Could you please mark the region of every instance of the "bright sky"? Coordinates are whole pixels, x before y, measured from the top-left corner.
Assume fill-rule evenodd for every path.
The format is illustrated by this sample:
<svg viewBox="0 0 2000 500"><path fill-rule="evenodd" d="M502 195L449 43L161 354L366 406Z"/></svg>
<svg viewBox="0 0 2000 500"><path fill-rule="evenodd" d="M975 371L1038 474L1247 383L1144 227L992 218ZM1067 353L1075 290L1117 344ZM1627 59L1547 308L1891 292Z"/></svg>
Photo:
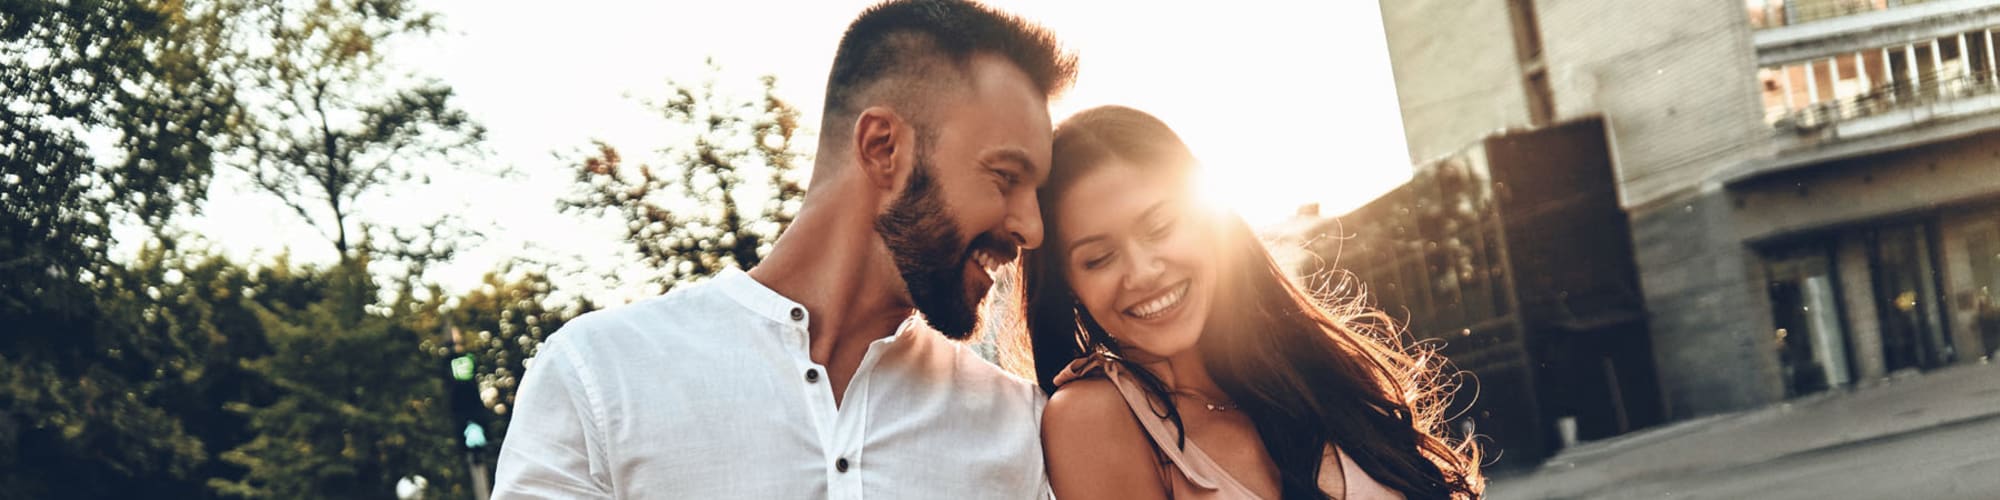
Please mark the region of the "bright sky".
<svg viewBox="0 0 2000 500"><path fill-rule="evenodd" d="M489 230L487 242L431 276L454 288L470 287L499 261L516 256L589 263L599 270L620 267L618 227L588 223L557 213L554 205L571 180L563 159L601 138L638 160L669 141L665 122L636 99L660 95L668 78L697 81L706 76L702 60L712 55L725 68L721 83L754 97L757 74L776 74L782 96L801 108L815 131L825 75L841 30L869 1L648 1L573 0L554 4L498 3L480 0L434 0L426 6L444 14L448 32L394 56L411 68L455 86L463 108L488 127L492 160L525 174L514 181L448 175L419 193L401 193L364 208L364 215L385 221L452 211ZM1282 221L1301 204L1318 202L1332 216L1366 202L1410 177L1407 156L1377 2L1369 1L1299 1L1245 0L1192 3L1133 1L991 0L991 4L1045 24L1081 56L1078 84L1052 107L1055 120L1091 106L1120 103L1156 114L1177 130L1207 165L1206 188L1257 225ZM333 252L323 238L263 195L228 187L242 178L224 172L204 217L188 224L238 257L266 256L290 247L295 261L331 262ZM610 285L587 293L594 297L630 296L632 290Z"/></svg>

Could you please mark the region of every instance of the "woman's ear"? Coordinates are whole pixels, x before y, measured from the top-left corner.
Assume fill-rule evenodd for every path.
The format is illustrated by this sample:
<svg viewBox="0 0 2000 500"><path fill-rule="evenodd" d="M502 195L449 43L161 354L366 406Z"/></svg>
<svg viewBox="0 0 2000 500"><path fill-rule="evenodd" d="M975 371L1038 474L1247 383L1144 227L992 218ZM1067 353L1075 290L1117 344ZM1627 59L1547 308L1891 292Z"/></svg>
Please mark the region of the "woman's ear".
<svg viewBox="0 0 2000 500"><path fill-rule="evenodd" d="M868 108L858 113L853 127L852 148L856 158L856 165L872 186L883 192L894 191L901 174L897 159L905 133L904 120L892 110L885 107L877 106Z"/></svg>

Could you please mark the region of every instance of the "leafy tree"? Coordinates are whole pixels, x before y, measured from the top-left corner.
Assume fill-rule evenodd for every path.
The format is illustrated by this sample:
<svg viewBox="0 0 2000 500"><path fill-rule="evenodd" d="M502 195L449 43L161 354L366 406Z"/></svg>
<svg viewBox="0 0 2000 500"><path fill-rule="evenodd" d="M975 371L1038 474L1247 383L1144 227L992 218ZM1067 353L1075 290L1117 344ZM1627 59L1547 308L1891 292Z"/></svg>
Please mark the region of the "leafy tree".
<svg viewBox="0 0 2000 500"><path fill-rule="evenodd" d="M594 152L575 164L576 190L559 204L566 214L614 218L625 223L627 244L656 274L649 279L663 291L679 283L710 276L730 266L748 268L756 265L795 215L804 191L795 177L805 155L797 151L794 141L799 132L798 110L775 94L776 77L763 76L761 97L748 101L719 92L714 74L721 70L710 60L710 78L695 86L670 81L668 98L646 103L673 123L688 131L688 141L666 147L664 162L629 165L614 146L597 141Z"/></svg>
<svg viewBox="0 0 2000 500"><path fill-rule="evenodd" d="M118 496L174 494L173 484L199 474L208 453L199 438L182 423L174 397L191 389L177 368L200 358L205 345L190 342L192 330L162 327L150 305L160 303L164 282L141 279L162 266L128 274L108 259L112 223L128 221L159 229L174 215L197 210L209 179L215 146L237 112L232 83L213 76L226 57L220 20L231 15L229 6L150 0L48 1L0 0L0 111L0 496Z"/></svg>
<svg viewBox="0 0 2000 500"><path fill-rule="evenodd" d="M457 329L460 334L455 346L446 346L447 337L441 336L425 343L425 349L442 357L468 351L476 356L475 377L483 405L488 413L485 424L490 439L486 448L487 463L494 463L510 422L511 413L522 376L529 367L542 342L570 319L596 307L587 301L558 297L551 282L542 272L522 269L509 265L486 274L483 286L421 310L441 310L442 329Z"/></svg>
<svg viewBox="0 0 2000 500"><path fill-rule="evenodd" d="M306 279L326 284L318 299L297 307L285 303L255 304L254 311L272 346L272 355L242 361L242 366L273 386L276 394L267 405L246 401L229 403L229 410L244 415L255 438L221 454L220 459L248 470L240 480L211 479L208 484L221 494L246 497L317 498L390 497L398 480L415 473L440 481L460 477L454 455L453 430L445 425L441 381L432 368L437 358L423 353L419 345L433 334L412 328L408 307L385 307L359 317L349 316L345 308L354 298L375 295L371 280L352 278L367 275L368 253L362 252L353 259L324 270L299 269Z"/></svg>
<svg viewBox="0 0 2000 500"><path fill-rule="evenodd" d="M248 29L269 38L269 49L244 53L247 63L240 66L241 77L257 87L254 112L248 114L233 146L243 152L238 165L259 189L273 196L325 235L343 260L352 258L372 226L356 214L363 202L390 189L410 189L430 182L430 173L437 168L463 168L481 151L484 129L452 103L452 88L397 71L388 64L383 48L403 40L432 33L440 27L434 14L418 10L412 0L256 0L260 5L247 16ZM445 239L471 237L451 219L440 219L411 232L396 229L373 250L375 257L403 258L412 270L450 257L454 246Z"/></svg>

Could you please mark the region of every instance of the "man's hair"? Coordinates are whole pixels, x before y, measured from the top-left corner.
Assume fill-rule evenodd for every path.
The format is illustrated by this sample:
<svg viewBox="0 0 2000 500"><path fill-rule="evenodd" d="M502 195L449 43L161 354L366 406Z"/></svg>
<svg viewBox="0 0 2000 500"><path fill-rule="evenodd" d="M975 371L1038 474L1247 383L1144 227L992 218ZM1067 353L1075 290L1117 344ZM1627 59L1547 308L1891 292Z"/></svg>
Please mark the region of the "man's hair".
<svg viewBox="0 0 2000 500"><path fill-rule="evenodd" d="M1051 33L1029 21L965 0L893 0L870 7L852 22L840 41L827 83L822 122L827 137L849 136L852 117L868 104L864 102L875 85L891 79L894 87L882 97L909 119L920 123L926 120L924 102L937 96L938 91L966 85L965 71L975 53L1002 56L1024 72L1043 95L1052 98L1065 91L1075 77L1075 57L1063 49Z"/></svg>

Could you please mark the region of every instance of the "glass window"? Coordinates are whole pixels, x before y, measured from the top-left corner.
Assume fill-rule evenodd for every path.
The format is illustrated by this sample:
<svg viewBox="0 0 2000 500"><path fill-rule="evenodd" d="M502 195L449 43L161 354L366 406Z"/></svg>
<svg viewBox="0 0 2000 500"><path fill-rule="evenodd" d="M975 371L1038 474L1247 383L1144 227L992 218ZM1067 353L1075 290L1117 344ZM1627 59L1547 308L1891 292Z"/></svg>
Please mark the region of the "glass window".
<svg viewBox="0 0 2000 500"><path fill-rule="evenodd" d="M1432 297L1432 330L1464 326L1455 254L1457 247L1452 228L1456 223L1452 216L1457 210L1455 201L1442 196L1438 176L1447 169L1430 169L1428 175L1421 175L1414 180L1419 198L1419 206L1417 226L1421 240L1424 270L1429 282L1425 284Z"/></svg>
<svg viewBox="0 0 2000 500"><path fill-rule="evenodd" d="M1791 25L1875 11L1922 2L1924 0L1745 0L1745 12L1751 25L1760 29Z"/></svg>
<svg viewBox="0 0 2000 500"><path fill-rule="evenodd" d="M1876 306L1880 319L1885 366L1890 371L1908 368L1932 368L1951 361L1953 353L1940 310L1938 270L1933 261L1931 225L1925 223L1877 229L1870 232L1870 267L1874 281Z"/></svg>
<svg viewBox="0 0 2000 500"><path fill-rule="evenodd" d="M1852 383L1852 373L1845 329L1841 319L1830 250L1825 245L1811 245L1775 254L1765 263L1774 322L1773 341L1780 354L1783 375L1789 395L1807 394Z"/></svg>
<svg viewBox="0 0 2000 500"><path fill-rule="evenodd" d="M1982 352L1989 354L2000 350L2000 220L1995 220L1969 232L1967 239L1967 247L1975 302L1977 326L1983 343ZM1996 214L1995 219L2000 219L2000 214Z"/></svg>

